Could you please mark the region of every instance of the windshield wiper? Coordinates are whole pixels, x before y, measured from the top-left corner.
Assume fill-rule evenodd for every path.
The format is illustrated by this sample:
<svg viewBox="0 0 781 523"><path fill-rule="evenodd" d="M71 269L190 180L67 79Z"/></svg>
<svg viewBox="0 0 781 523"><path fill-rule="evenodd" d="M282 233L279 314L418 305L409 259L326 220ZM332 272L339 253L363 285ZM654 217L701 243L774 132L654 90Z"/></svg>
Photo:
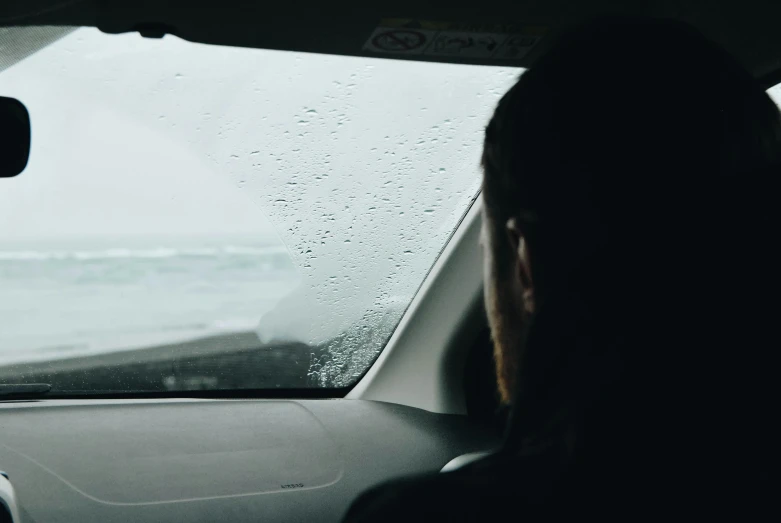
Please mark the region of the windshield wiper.
<svg viewBox="0 0 781 523"><path fill-rule="evenodd" d="M51 384L39 383L33 383L31 384L0 384L0 400L10 397L23 396L27 397L44 396L50 391L52 387Z"/></svg>

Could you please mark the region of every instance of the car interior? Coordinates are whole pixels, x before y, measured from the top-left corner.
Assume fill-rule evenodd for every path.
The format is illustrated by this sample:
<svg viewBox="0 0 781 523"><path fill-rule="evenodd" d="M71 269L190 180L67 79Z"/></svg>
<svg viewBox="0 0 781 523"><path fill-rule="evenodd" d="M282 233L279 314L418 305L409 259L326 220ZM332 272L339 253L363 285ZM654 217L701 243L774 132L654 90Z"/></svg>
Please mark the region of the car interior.
<svg viewBox="0 0 781 523"><path fill-rule="evenodd" d="M31 0L0 5L0 125L3 149L0 187L0 336L0 521L28 522L157 521L341 521L353 500L365 489L404 475L453 469L501 446L503 426L482 291L480 152L484 127L499 98L562 31L599 16L631 14L684 20L732 53L774 95L781 78L781 3L757 0L726 1L501 0L488 5L400 1L349 5L227 0L200 3L117 0ZM89 245L70 233L81 227L106 243ZM195 243L195 232L206 230L220 241Z"/></svg>

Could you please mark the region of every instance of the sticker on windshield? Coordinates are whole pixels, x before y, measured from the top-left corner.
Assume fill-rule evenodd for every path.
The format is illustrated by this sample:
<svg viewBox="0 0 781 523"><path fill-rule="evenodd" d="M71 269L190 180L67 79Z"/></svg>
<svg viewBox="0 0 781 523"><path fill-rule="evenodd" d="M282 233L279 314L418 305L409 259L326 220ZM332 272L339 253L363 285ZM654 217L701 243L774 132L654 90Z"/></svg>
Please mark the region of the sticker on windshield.
<svg viewBox="0 0 781 523"><path fill-rule="evenodd" d="M405 55L421 55L479 59L520 60L533 48L546 32L546 28L504 24L468 24L406 19L385 19L380 23L364 46L364 50L379 53Z"/></svg>
<svg viewBox="0 0 781 523"><path fill-rule="evenodd" d="M509 36L497 50L492 58L505 59L522 59L536 44L540 40L540 36L517 34Z"/></svg>
<svg viewBox="0 0 781 523"><path fill-rule="evenodd" d="M432 56L457 56L473 58L490 58L494 52L506 39L507 35L495 33L469 33L461 32L443 31L438 33L432 44L427 50L425 54Z"/></svg>
<svg viewBox="0 0 781 523"><path fill-rule="evenodd" d="M398 54L421 54L430 43L432 38L437 34L435 31L428 30L397 28L391 28L379 27L374 32L364 46L364 50L381 53Z"/></svg>

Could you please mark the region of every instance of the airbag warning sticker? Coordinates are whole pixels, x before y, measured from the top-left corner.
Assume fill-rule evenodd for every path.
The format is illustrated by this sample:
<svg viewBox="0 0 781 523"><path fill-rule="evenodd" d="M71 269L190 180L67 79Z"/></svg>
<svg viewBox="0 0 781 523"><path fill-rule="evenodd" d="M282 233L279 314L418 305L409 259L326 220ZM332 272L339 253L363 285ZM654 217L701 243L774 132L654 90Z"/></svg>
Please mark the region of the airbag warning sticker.
<svg viewBox="0 0 781 523"><path fill-rule="evenodd" d="M490 58L504 60L518 60L524 57L544 35L546 31L544 27L495 24L471 24L438 22L404 19L384 19L364 44L363 50L377 53L403 55L416 55L454 57L481 59Z"/></svg>

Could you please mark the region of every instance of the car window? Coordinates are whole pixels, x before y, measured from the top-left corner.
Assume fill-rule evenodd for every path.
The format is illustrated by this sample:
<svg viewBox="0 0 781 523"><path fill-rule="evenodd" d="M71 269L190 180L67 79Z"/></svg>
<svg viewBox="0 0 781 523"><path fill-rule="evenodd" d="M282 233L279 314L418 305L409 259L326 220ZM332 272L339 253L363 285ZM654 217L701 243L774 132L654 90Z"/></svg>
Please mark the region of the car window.
<svg viewBox="0 0 781 523"><path fill-rule="evenodd" d="M518 75L519 69L330 56L193 44L170 36L155 41L134 34L114 35L79 28L0 73L0 93L25 102L32 119L32 154L26 172L0 183L0 383L50 382L55 392L168 391L203 389L336 388L352 385L378 356L428 271L479 190L479 158L482 133L490 111Z"/></svg>
<svg viewBox="0 0 781 523"><path fill-rule="evenodd" d="M770 97L777 105L781 106L781 84L779 84L767 90L767 92Z"/></svg>

